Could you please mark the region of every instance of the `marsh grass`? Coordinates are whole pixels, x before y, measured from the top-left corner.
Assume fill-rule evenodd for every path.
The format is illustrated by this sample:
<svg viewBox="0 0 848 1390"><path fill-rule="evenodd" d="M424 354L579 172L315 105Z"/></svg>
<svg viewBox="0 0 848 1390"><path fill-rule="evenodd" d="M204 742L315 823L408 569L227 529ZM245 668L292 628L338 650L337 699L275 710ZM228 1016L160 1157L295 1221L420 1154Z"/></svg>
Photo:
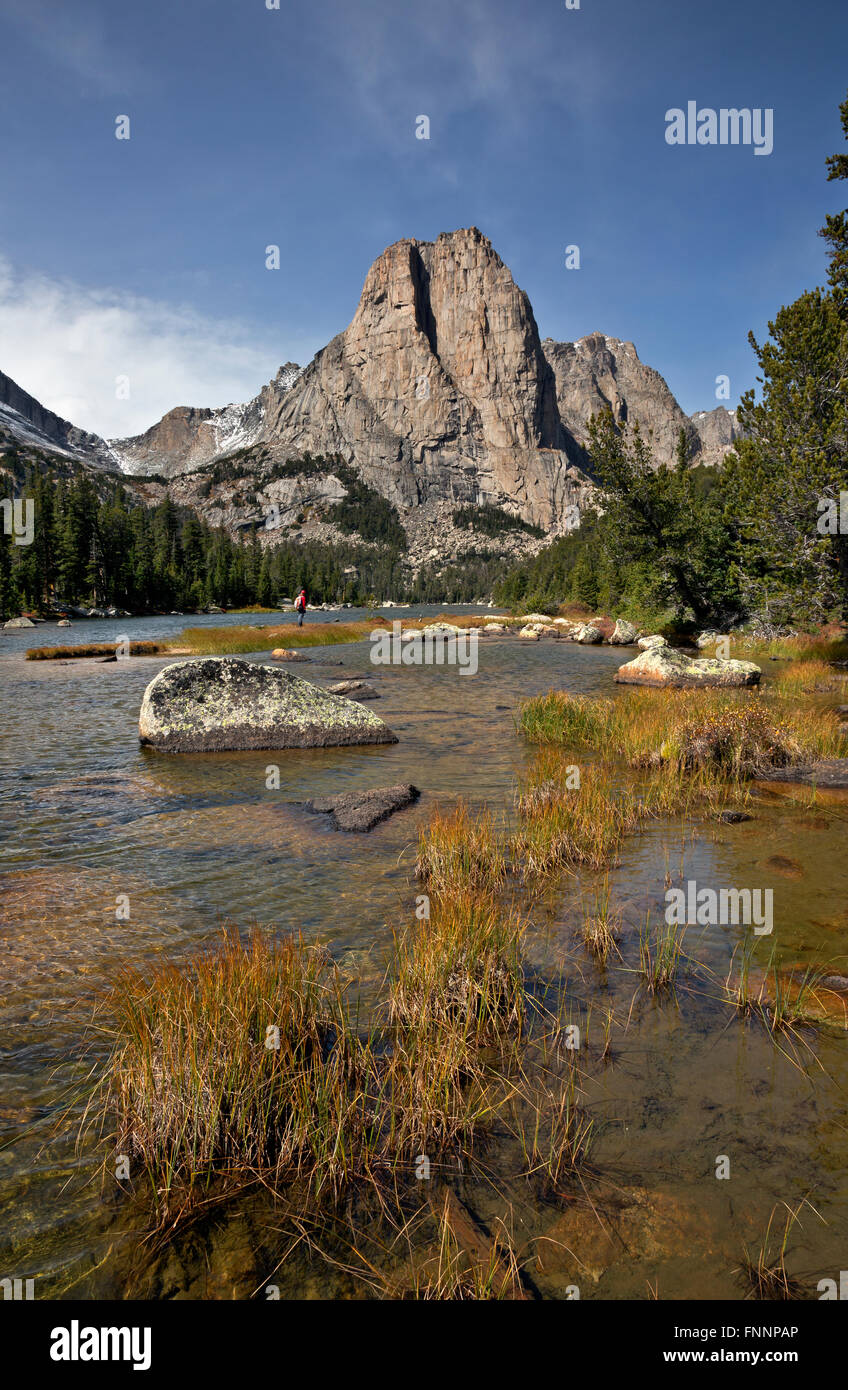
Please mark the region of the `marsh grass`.
<svg viewBox="0 0 848 1390"><path fill-rule="evenodd" d="M685 929L676 924L663 922L652 930L649 916L640 932L639 969L645 980L648 991L653 994L668 989L675 982L683 957L683 944Z"/></svg>
<svg viewBox="0 0 848 1390"><path fill-rule="evenodd" d="M597 892L593 911L583 913L582 936L585 944L601 965L605 967L610 955L621 958L618 941L621 934L622 916L621 909L611 906L611 892L608 874Z"/></svg>
<svg viewBox="0 0 848 1390"><path fill-rule="evenodd" d="M421 830L415 868L418 875L434 893L446 897L469 891L491 892L501 888L507 876L508 864L505 850L489 812L485 810L475 814L466 801L461 799L449 810L437 807L428 825Z"/></svg>
<svg viewBox="0 0 848 1390"><path fill-rule="evenodd" d="M776 948L772 949L766 971L752 984L753 947L747 945L735 949L724 985L724 995L741 1016L759 1021L773 1037L782 1034L797 1034L802 1028L818 1026L827 1021L827 1009L823 1006L822 993L830 993L824 981L834 972L820 965L808 965L799 970L783 970L776 962Z"/></svg>
<svg viewBox="0 0 848 1390"><path fill-rule="evenodd" d="M758 1300L769 1301L786 1301L803 1299L809 1295L806 1286L802 1280L790 1275L786 1266L786 1257L791 1230L805 1205L815 1212L809 1202L805 1200L792 1209L786 1202L776 1205L771 1212L763 1240L759 1248L752 1253L746 1245L741 1273L751 1296ZM783 1231L775 1248L773 1226L780 1204L786 1209L786 1216Z"/></svg>
<svg viewBox="0 0 848 1390"><path fill-rule="evenodd" d="M779 695L794 698L802 695L833 694L843 690L848 673L836 669L826 661L817 659L796 660L781 668L772 683L772 687Z"/></svg>
<svg viewBox="0 0 848 1390"><path fill-rule="evenodd" d="M389 1011L392 1024L421 1038L456 1036L465 1052L500 1044L507 1036L521 1036L525 1017L525 996L521 944L526 924L517 911L502 907L490 894L467 893L432 899L430 919L405 926L395 937L395 956Z"/></svg>
<svg viewBox="0 0 848 1390"><path fill-rule="evenodd" d="M27 649L26 660L30 661L41 660L84 658L115 656L118 643L114 642L58 646ZM145 641L129 643L130 656L154 656L167 652L167 647L160 643Z"/></svg>
<svg viewBox="0 0 848 1390"><path fill-rule="evenodd" d="M391 631L393 620L384 617L351 621L307 622L301 627L294 622L271 625L198 626L186 628L169 646L199 655L219 655L247 653L282 647L293 649L335 645L363 641L374 631ZM402 621L403 631L420 631L430 623L447 622L460 628L479 627L483 620L480 616L441 614L434 618L414 619L399 612L395 621Z"/></svg>
<svg viewBox="0 0 848 1390"><path fill-rule="evenodd" d="M169 1221L212 1198L260 1181L272 1186L305 1178L317 1193L326 1186L336 1190L355 1173L367 1171L378 1158L379 1138L368 1122L366 1098L373 1092L370 1055L347 1026L333 968L325 955L294 939L276 941L256 930L244 942L235 930L228 930L220 946L183 966L165 964L149 977L125 970L108 999L117 1039L103 1101L117 1115L117 1147L146 1168L159 1221Z"/></svg>
<svg viewBox="0 0 848 1390"><path fill-rule="evenodd" d="M549 1197L557 1194L585 1163L591 1146L594 1124L583 1107L576 1066L572 1062L562 1076L534 1077L532 1083L518 1090L519 1109L514 1130L520 1146L524 1176L535 1179L543 1195Z"/></svg>
<svg viewBox="0 0 848 1390"><path fill-rule="evenodd" d="M474 1233L469 1237L469 1223L457 1209L458 1205L446 1191L437 1216L437 1234L434 1253L425 1261L413 1261L413 1273L409 1286L400 1293L401 1297L422 1301L505 1301L526 1298L522 1281L522 1272L513 1238L503 1222L491 1240L484 1240Z"/></svg>
<svg viewBox="0 0 848 1390"><path fill-rule="evenodd" d="M537 876L582 865L597 868L606 867L614 857L624 835L640 818L637 802L631 791L621 786L621 779L605 764L597 762L579 768L579 785L574 785L573 768L556 748L543 748L526 773L525 781L516 798L518 825L508 841L513 864L522 866L526 875Z"/></svg>
<svg viewBox="0 0 848 1390"><path fill-rule="evenodd" d="M231 655L270 650L279 647L294 649L342 644L362 641L369 637L372 631L386 629L386 622L380 619L355 622L315 622L299 627L294 623L279 624L274 626L244 625L186 628L171 645L175 648L197 655Z"/></svg>
<svg viewBox="0 0 848 1390"><path fill-rule="evenodd" d="M789 659L794 662L848 662L848 639L845 635L799 634L795 636L765 640L742 637L732 639L731 655L744 654L745 658L757 661L775 658Z"/></svg>
<svg viewBox="0 0 848 1390"><path fill-rule="evenodd" d="M532 744L593 751L607 759L618 756L635 768L665 767L667 775L679 780L696 770L716 784L740 782L775 767L848 753L848 738L841 734L830 712L806 706L799 709L775 687L775 693L753 691L642 689L627 691L616 699L595 699L554 691L525 702L518 713L518 728Z"/></svg>

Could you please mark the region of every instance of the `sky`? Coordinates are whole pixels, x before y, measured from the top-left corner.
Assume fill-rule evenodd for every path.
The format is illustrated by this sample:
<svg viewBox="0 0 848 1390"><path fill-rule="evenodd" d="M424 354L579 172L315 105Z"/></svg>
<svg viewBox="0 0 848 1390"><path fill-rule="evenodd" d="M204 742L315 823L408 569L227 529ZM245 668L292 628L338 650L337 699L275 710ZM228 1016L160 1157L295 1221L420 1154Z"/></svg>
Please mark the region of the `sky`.
<svg viewBox="0 0 848 1390"><path fill-rule="evenodd" d="M747 332L761 338L779 307L825 279L825 246L815 231L844 202L844 185L826 182L825 158L844 148L838 109L848 90L848 4L843 0L578 0L464 0L278 0L150 0L134 5L105 0L0 0L0 369L66 419L109 438L137 433L176 405L214 406L251 398L284 361L306 362L351 320L370 263L392 242L475 225L484 232L530 298L541 335L571 341L597 330L635 343L641 359L661 372L687 412L735 403L757 374ZM773 111L773 151L757 156L752 145L668 144L666 113L693 100L699 109L746 108ZM279 246L280 269L267 269L266 247ZM129 139L116 139L121 117L129 117ZM429 119L429 139L417 139L421 115Z"/></svg>

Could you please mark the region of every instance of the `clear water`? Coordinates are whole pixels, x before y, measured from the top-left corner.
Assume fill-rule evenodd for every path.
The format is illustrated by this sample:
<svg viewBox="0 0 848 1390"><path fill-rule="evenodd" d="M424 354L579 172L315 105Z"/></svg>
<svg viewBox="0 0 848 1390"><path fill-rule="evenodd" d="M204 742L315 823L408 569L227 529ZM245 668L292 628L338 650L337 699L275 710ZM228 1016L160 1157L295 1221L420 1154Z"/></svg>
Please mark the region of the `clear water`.
<svg viewBox="0 0 848 1390"><path fill-rule="evenodd" d="M250 1297L268 1281L285 1245L273 1204L253 1198L236 1204L162 1253L141 1247L138 1217L100 1188L94 1135L75 1144L87 1065L80 1054L94 999L120 964L152 962L209 944L227 920L296 930L354 964L367 998L383 979L394 923L411 912L411 865L418 827L437 805L462 795L505 812L528 754L512 723L520 699L552 688L610 694L621 655L610 649L492 639L481 643L479 673L465 678L454 668L372 668L366 643L311 650L297 673L320 684L365 675L382 693L373 707L399 735L397 745L178 758L141 750L136 735L142 691L165 661L26 663L24 649L37 644L173 638L187 625L277 621L262 614L82 622L0 634L0 1260L0 1275L36 1278L37 1297L126 1296ZM655 1003L638 988L638 931L648 909L661 917L667 872L707 884L773 887L776 933L761 946L786 961L825 959L848 974L848 874L845 806L763 795L746 825L656 823L626 841L609 883L626 921L621 966L601 976L581 945L577 929L600 876L565 876L534 907L527 952L532 970L562 975L577 1010L613 1006L623 1026L614 1030L611 1066L588 1059L585 1102L595 1124L595 1143L581 1189L569 1204L538 1201L514 1174L509 1153L492 1158L494 1181L468 1185L467 1199L489 1224L512 1209L511 1230L539 1290L555 1298L576 1282L583 1298L740 1298L743 1248L758 1249L774 1204L811 1199L790 1240L790 1264L796 1273L839 1276L848 1237L844 1169L848 1152L846 1037L813 1032L797 1057L736 1017L719 998L739 928L699 929L686 944L704 971L682 982L675 999ZM297 804L310 796L402 781L421 787L421 802L364 836L340 834ZM365 1288L299 1253L273 1276L285 1294L361 1297ZM280 790L265 789L267 764L280 766ZM730 1179L715 1178L717 1156L730 1157ZM130 897L130 921L115 918L120 894ZM792 860L791 869L767 866L773 855Z"/></svg>

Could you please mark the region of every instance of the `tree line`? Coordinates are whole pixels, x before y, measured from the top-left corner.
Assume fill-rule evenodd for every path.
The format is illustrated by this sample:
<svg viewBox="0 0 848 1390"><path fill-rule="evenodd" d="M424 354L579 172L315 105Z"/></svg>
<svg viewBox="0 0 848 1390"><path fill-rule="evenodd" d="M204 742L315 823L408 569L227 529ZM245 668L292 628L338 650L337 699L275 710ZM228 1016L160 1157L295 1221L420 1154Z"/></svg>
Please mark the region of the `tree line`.
<svg viewBox="0 0 848 1390"><path fill-rule="evenodd" d="M373 528L382 539L388 534L394 544L329 543L290 539L262 546L257 525L235 540L222 528L209 526L190 509L178 506L166 495L156 506L147 506L116 479L96 479L81 469L69 478L56 480L40 469L26 471L21 492L34 503L35 520L32 544L19 545L0 528L0 617L68 605L124 608L133 613L258 605L272 607L306 589L310 603L347 602L359 607L390 597L396 601L423 602L471 601L488 596L504 565L493 555L480 550L462 562L425 568L413 578L390 511L378 511ZM350 524L365 504L358 490L351 500Z"/></svg>

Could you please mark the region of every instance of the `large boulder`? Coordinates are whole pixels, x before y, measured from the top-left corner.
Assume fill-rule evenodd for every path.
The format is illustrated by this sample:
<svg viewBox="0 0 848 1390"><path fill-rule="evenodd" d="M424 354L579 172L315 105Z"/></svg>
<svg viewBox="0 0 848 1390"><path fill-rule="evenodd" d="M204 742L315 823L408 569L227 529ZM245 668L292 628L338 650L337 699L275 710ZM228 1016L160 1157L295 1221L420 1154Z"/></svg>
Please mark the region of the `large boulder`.
<svg viewBox="0 0 848 1390"><path fill-rule="evenodd" d="M519 638L527 640L535 641L539 640L540 633L538 628L533 626L525 626L518 633Z"/></svg>
<svg viewBox="0 0 848 1390"><path fill-rule="evenodd" d="M735 660L723 660L715 658L692 658L674 648L663 645L650 648L618 669L615 678L617 682L661 687L750 686L758 684L761 677L761 669L753 663Z"/></svg>
<svg viewBox="0 0 848 1390"><path fill-rule="evenodd" d="M631 645L637 642L639 634L638 628L631 623L622 619L616 620L614 629L609 639L610 644L617 645Z"/></svg>
<svg viewBox="0 0 848 1390"><path fill-rule="evenodd" d="M3 625L7 629L13 629L32 628L36 625L28 618L22 616L10 619Z"/></svg>
<svg viewBox="0 0 848 1390"><path fill-rule="evenodd" d="M235 750L319 747L397 742L396 736L377 715L354 702L321 689L287 671L230 657L215 657L175 663L163 669L146 688L140 713L139 732L142 744L174 753Z"/></svg>
<svg viewBox="0 0 848 1390"><path fill-rule="evenodd" d="M637 646L643 650L650 650L659 647L666 647L670 645L667 640L663 635L655 634L656 635L645 636L637 640Z"/></svg>
<svg viewBox="0 0 848 1390"><path fill-rule="evenodd" d="M597 644L602 642L603 638L601 631L592 624L586 624L581 627L575 635L577 642L583 644Z"/></svg>
<svg viewBox="0 0 848 1390"><path fill-rule="evenodd" d="M605 615L600 615L587 620L585 626L595 629L599 632L602 640L606 642L609 642L615 629L615 621L611 618Z"/></svg>

